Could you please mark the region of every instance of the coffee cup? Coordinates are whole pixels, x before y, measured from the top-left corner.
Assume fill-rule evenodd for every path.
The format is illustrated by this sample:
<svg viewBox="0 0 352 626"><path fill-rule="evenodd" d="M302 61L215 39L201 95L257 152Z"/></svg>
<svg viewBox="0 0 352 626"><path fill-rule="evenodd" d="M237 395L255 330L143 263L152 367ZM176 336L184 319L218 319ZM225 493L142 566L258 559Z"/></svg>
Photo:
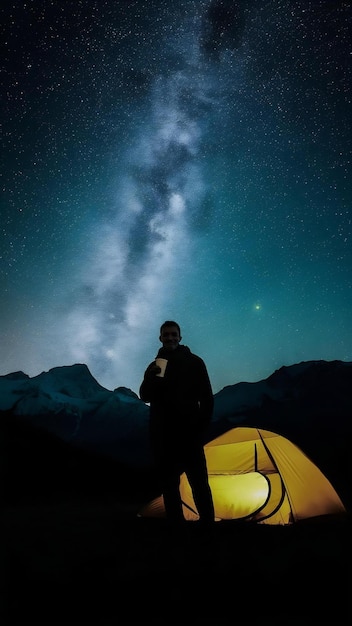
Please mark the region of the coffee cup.
<svg viewBox="0 0 352 626"><path fill-rule="evenodd" d="M161 372L156 375L159 377L164 377L165 371L168 361L167 359L157 357L155 360L156 365L160 367L161 368Z"/></svg>

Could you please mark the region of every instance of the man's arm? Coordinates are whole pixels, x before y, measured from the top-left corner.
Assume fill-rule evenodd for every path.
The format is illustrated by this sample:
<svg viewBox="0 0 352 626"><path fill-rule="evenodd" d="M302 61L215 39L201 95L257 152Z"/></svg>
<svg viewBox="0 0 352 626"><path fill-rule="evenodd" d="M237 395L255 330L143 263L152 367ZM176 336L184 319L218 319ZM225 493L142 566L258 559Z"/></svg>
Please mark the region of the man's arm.
<svg viewBox="0 0 352 626"><path fill-rule="evenodd" d="M156 365L155 361L149 364L149 365L145 371L143 380L140 387L139 391L139 395L141 399L145 402L149 402L153 399L153 394L156 385L160 379L156 375L162 371L160 367Z"/></svg>
<svg viewBox="0 0 352 626"><path fill-rule="evenodd" d="M205 363L201 359L200 370L199 399L200 413L201 419L205 429L207 428L212 418L214 406L214 397L210 380Z"/></svg>

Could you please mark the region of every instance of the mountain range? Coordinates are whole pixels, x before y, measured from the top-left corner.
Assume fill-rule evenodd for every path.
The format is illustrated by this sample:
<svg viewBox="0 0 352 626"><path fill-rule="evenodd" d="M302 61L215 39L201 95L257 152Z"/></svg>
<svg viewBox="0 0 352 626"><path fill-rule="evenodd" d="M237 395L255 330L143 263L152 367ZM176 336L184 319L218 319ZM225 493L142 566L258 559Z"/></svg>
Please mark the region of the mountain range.
<svg viewBox="0 0 352 626"><path fill-rule="evenodd" d="M101 386L84 363L67 366L56 367L31 378L20 370L0 377L0 423L7 480L6 499L29 496L48 497L62 491L122 492L126 498L131 489L149 497L157 493L148 440L148 423L149 407L130 389L121 386L111 391ZM225 387L214 395L214 414L205 442L238 425L246 425L275 431L291 439L316 463L334 485L347 508L350 503L350 459L349 442L351 431L352 401L352 362L318 360L302 362L294 365L281 367L266 379L256 382L242 382Z"/></svg>

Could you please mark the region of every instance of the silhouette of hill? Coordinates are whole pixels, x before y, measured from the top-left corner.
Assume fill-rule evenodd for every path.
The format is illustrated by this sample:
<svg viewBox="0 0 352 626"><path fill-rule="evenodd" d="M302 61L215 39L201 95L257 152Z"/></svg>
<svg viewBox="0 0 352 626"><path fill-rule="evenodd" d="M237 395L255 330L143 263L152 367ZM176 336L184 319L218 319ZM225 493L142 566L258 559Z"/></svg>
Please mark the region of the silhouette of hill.
<svg viewBox="0 0 352 626"><path fill-rule="evenodd" d="M148 408L132 391L121 386L112 392L105 389L93 378L85 364L54 368L31 379L21 371L0 378L0 421L6 477L5 494L6 500L39 498L52 499L60 494L100 495L109 493L117 495L122 499L144 500L159 493L150 458L147 428ZM311 361L279 369L266 379L255 383L240 383L226 387L214 396L214 417L206 438L206 442L237 425L248 425L275 431L291 439L318 465L335 487L347 508L351 506L349 439L351 432L352 398L352 363Z"/></svg>
<svg viewBox="0 0 352 626"><path fill-rule="evenodd" d="M213 537L204 537L194 522L180 535L172 533L165 520L137 518L138 507L158 494L158 487L147 452L146 431L148 408L132 391L121 388L110 393L93 381L85 365L57 368L32 379L21 373L0 378L0 431L3 484L1 493L3 530L2 565L1 619L3 626L79 626L90 624L97 626L155 624L185 626L199 622L211 626L229 626L234 623L267 626L325 623L341 626L350 622L350 485L351 363L314 361L280 369L263 382L234 384L216 394L214 418L208 439L240 424L262 427L288 436L310 456L331 480L347 508L347 516L314 518L288 526L262 526L230 521L216 523ZM172 619L166 622L162 603L172 608Z"/></svg>

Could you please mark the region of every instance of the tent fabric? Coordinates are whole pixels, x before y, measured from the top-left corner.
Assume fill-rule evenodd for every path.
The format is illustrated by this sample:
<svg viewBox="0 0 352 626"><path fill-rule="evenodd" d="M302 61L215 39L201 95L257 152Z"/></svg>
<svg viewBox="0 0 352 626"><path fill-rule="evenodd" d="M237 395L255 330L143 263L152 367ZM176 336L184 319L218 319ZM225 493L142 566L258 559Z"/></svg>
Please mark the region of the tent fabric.
<svg viewBox="0 0 352 626"><path fill-rule="evenodd" d="M228 431L204 446L210 485L214 502L216 520L247 520L269 524L288 524L311 517L344 513L345 508L333 486L320 470L306 455L303 451L285 437L270 431L248 427L237 427ZM185 519L193 521L199 519L189 483L185 474L180 476L180 488ZM159 496L141 510L139 515L143 517L165 516L163 497Z"/></svg>

